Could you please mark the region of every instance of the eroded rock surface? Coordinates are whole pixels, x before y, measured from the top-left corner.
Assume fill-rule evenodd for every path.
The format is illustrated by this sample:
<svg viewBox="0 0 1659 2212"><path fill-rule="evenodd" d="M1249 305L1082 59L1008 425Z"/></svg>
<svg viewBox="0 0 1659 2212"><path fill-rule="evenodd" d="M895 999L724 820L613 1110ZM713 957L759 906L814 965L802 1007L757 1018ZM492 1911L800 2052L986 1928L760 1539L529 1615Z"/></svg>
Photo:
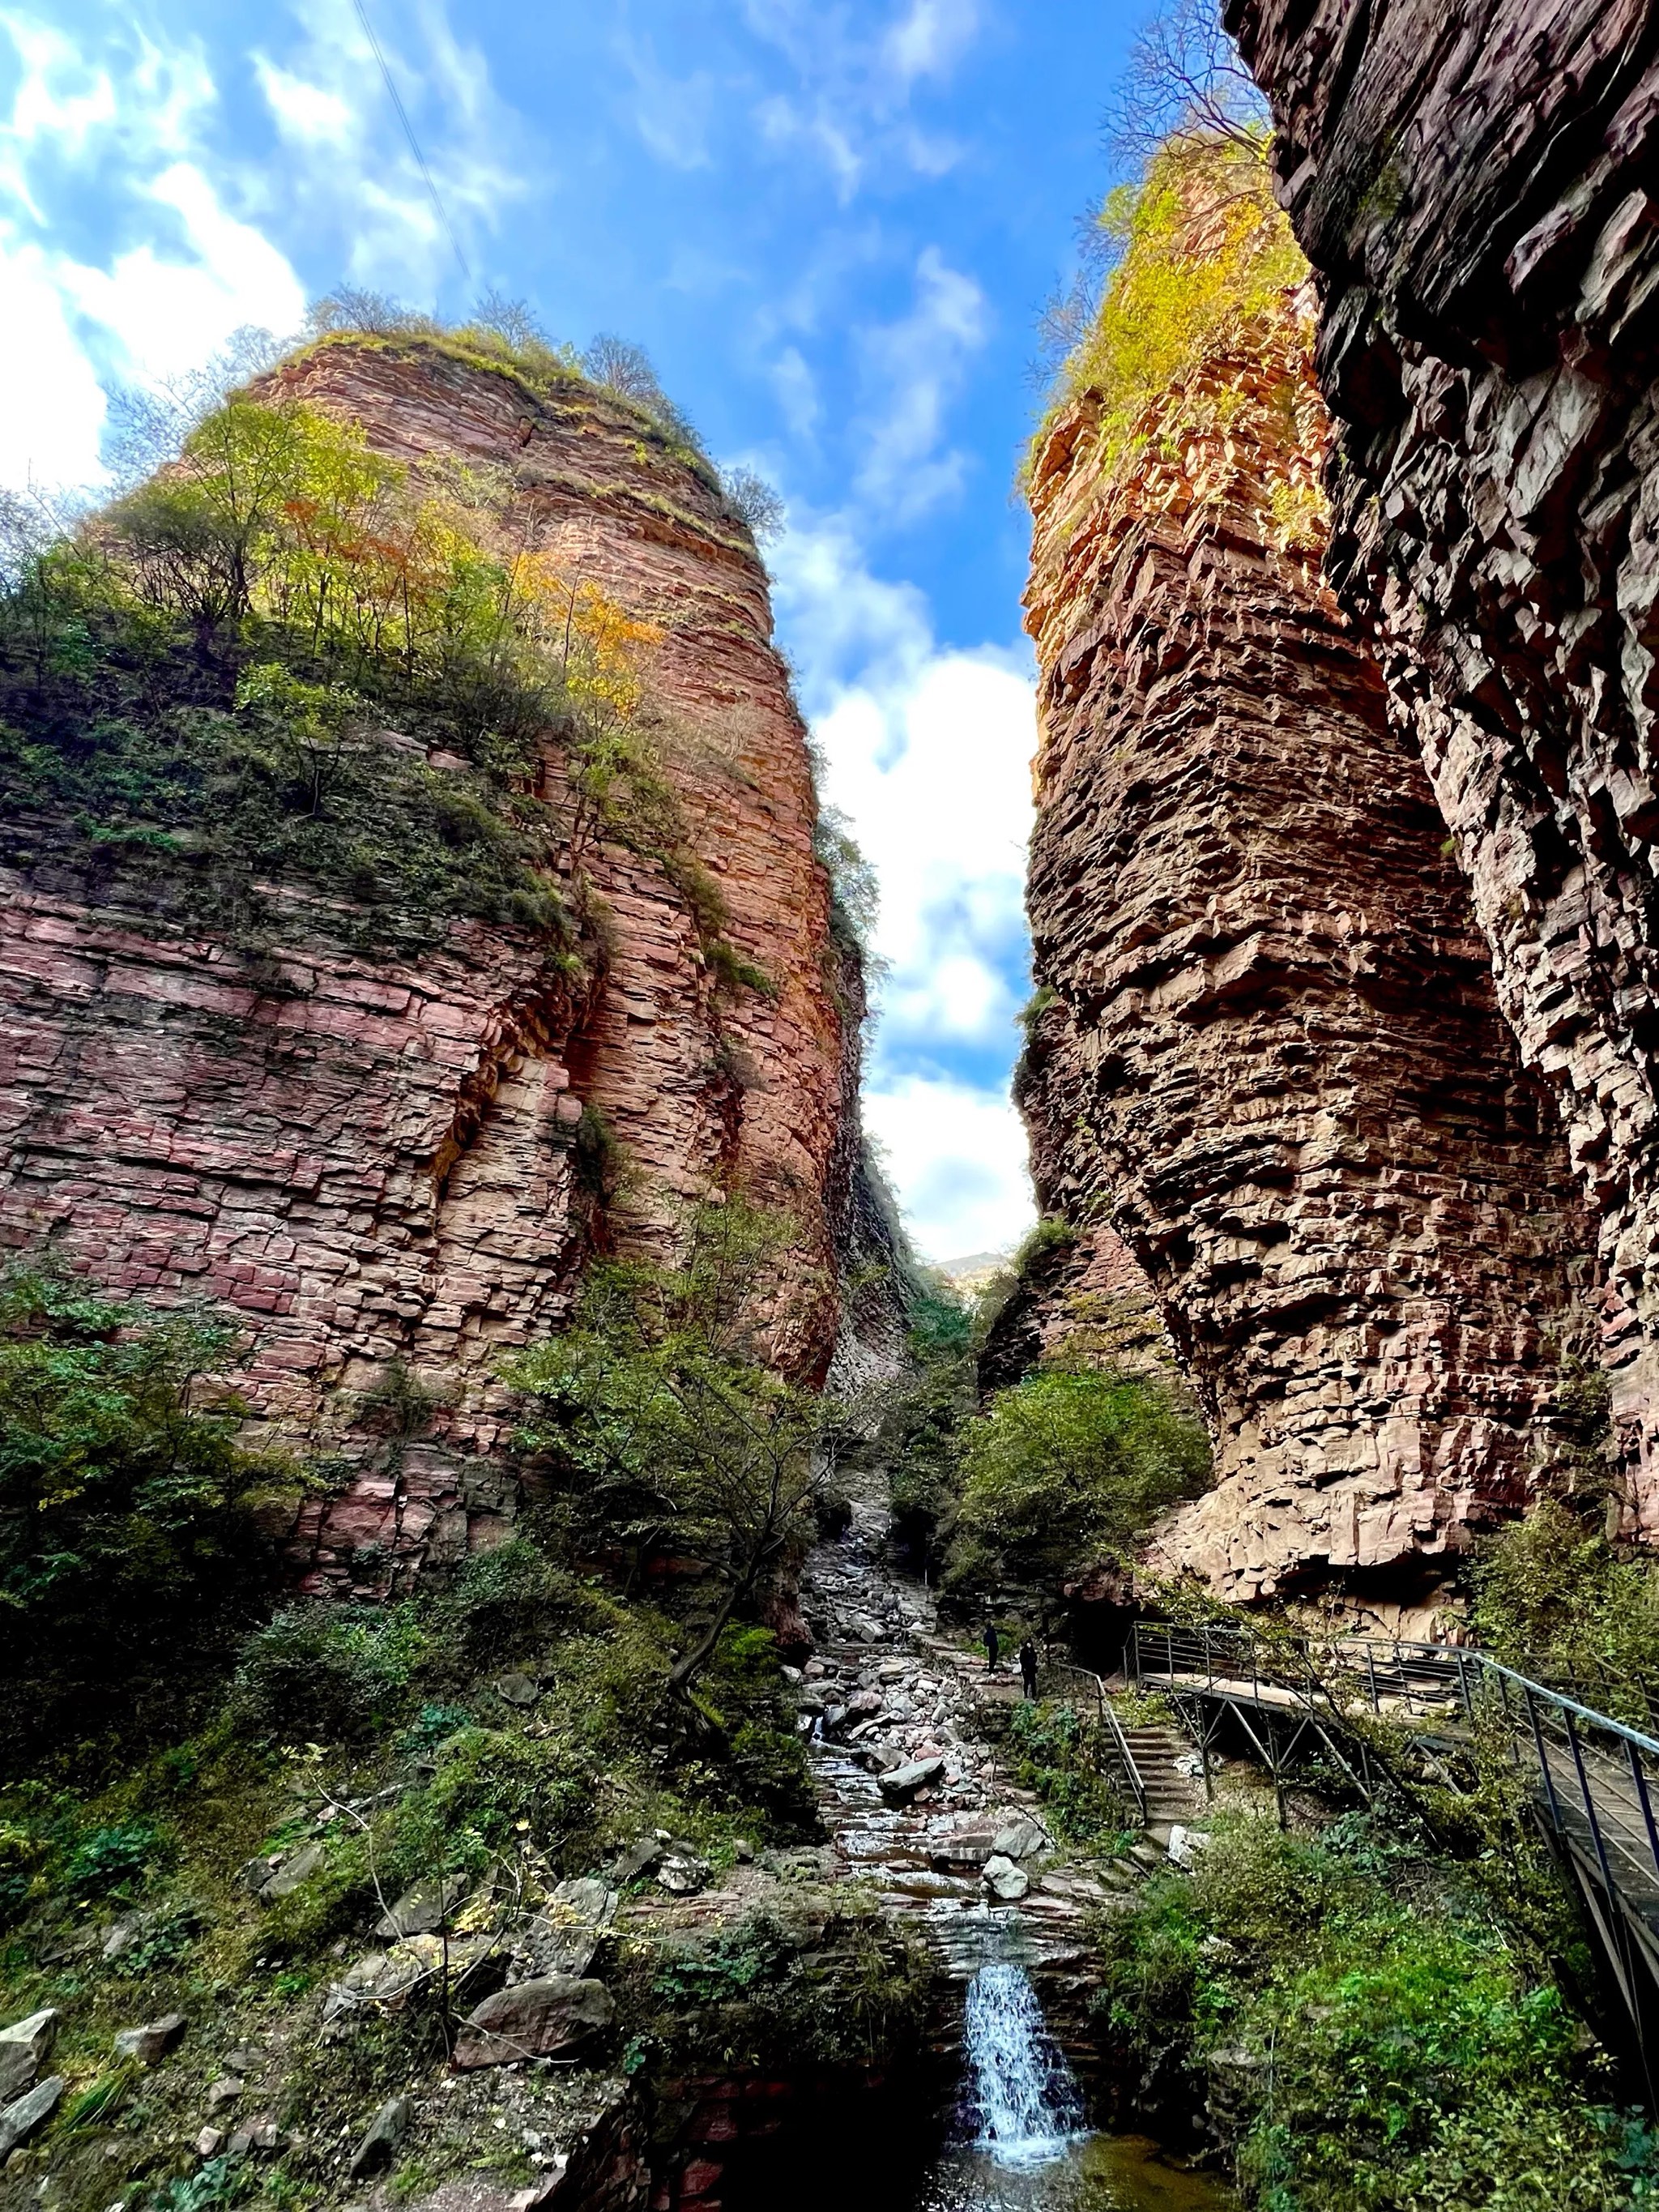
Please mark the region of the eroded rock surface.
<svg viewBox="0 0 1659 2212"><path fill-rule="evenodd" d="M1452 835L1524 1061L1553 1086L1580 1181L1599 1212L1607 1362L1632 1476L1631 1521L1645 1534L1659 1532L1659 1479L1653 1471L1659 1322L1659 925L1655 921L1659 606L1659 209L1652 185L1659 128L1659 15L1642 0L1571 0L1544 11L1523 0L1358 6L1358 0L1231 0L1226 15L1276 113L1281 196L1324 288L1318 374L1340 428L1332 571L1346 606L1376 640L1396 726L1420 757Z"/></svg>
<svg viewBox="0 0 1659 2212"><path fill-rule="evenodd" d="M1335 1576L1407 1572L1522 1502L1549 1443L1558 1390L1582 1330L1577 1300L1589 1238L1544 1086L1525 1074L1495 1000L1488 958L1423 769L1388 720L1381 676L1320 578L1322 533L1308 491L1327 434L1310 367L1307 301L1287 293L1274 325L1240 358L1218 358L1151 415L1139 459L1104 467L1086 393L1054 423L1033 464L1035 542L1028 610L1040 665L1037 819L1029 875L1036 981L1053 995L1035 1015L1020 1085L1044 1206L1116 1232L1140 1265L1217 1439L1217 1488L1165 1530L1155 1563L1195 1569L1231 1595L1251 1598Z"/></svg>
<svg viewBox="0 0 1659 2212"><path fill-rule="evenodd" d="M778 1358L799 1373L822 1375L836 1339L836 1249L853 1203L859 1010L836 981L848 957L831 942L828 882L812 851L813 801L804 733L772 636L766 578L751 542L688 457L605 394L574 380L550 395L427 346L334 341L276 373L277 388L362 424L371 446L419 469L458 462L511 477L513 526L525 545L656 629L643 677L693 859L720 888L725 943L764 987L720 973L688 890L648 852L592 836L560 867L586 869L605 921L580 976L526 930L464 920L417 959L356 956L317 924L316 894L264 885L283 925L258 953L161 926L38 850L21 854L4 885L0 1003L0 1244L54 1247L112 1289L201 1297L237 1308L253 1331L242 1388L253 1410L283 1431L334 1446L358 1471L340 1498L311 1508L301 1534L315 1586L383 1586L387 1572L485 1545L507 1525L511 1488L488 1457L510 1419L492 1364L564 1316L596 1232L617 1249L661 1249L680 1202L726 1176L799 1221L802 1273L823 1288ZM393 1360L404 1362L442 1407L434 1435L389 1455L361 1433L361 1401ZM550 734L543 795L560 797L564 762ZM620 1146L628 1173L600 1175L599 1131Z"/></svg>

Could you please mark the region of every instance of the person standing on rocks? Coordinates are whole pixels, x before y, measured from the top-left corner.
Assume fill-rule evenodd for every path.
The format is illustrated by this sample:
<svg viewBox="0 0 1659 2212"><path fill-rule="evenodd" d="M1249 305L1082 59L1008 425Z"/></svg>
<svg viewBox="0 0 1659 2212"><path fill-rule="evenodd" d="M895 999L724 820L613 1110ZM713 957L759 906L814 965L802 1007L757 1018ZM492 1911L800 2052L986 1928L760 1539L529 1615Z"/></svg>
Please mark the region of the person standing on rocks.
<svg viewBox="0 0 1659 2212"><path fill-rule="evenodd" d="M1022 1642L1018 1653L1021 1674L1023 1696L1028 1701L1035 1701L1037 1694L1038 1656L1035 1645L1029 1634Z"/></svg>
<svg viewBox="0 0 1659 2212"><path fill-rule="evenodd" d="M984 1639L988 1656L988 1673L994 1672L997 1667L1000 1646L999 1632L994 1621L987 1625Z"/></svg>

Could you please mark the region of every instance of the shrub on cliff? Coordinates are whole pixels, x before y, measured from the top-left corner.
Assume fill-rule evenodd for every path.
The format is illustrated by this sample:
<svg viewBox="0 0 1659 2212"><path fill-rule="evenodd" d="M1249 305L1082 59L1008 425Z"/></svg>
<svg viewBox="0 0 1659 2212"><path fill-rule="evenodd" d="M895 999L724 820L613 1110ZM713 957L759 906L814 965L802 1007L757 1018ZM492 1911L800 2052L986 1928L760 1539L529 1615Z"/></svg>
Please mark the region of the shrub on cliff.
<svg viewBox="0 0 1659 2212"><path fill-rule="evenodd" d="M1471 1884L1465 1893L1450 1868L1425 1869L1419 1848L1383 1838L1352 1814L1316 1839L1283 1834L1264 1819L1224 1818L1192 1875L1161 1875L1095 1930L1105 1971L1095 2011L1106 2040L1139 2072L1149 2096L1182 2117L1206 2108L1233 2158L1248 2202L1269 2212L1380 2212L1394 2207L1598 2212L1659 2199L1659 2147L1638 2121L1610 2107L1611 2074L1552 1984L1528 1980L1505 1933Z"/></svg>
<svg viewBox="0 0 1659 2212"><path fill-rule="evenodd" d="M1481 1548L1474 1568L1474 1625L1482 1644L1518 1671L1577 1689L1593 1706L1647 1728L1659 1708L1659 1584L1650 1561L1619 1553L1601 1532L1560 1499L1546 1498Z"/></svg>
<svg viewBox="0 0 1659 2212"><path fill-rule="evenodd" d="M1132 1553L1162 1510L1202 1488L1209 1470L1209 1446L1203 1427L1153 1381L1104 1371L1048 1370L997 1395L986 1415L968 1426L963 1452L964 1478L951 1573L957 1583L1003 1577L1043 1583L1094 1560Z"/></svg>
<svg viewBox="0 0 1659 2212"><path fill-rule="evenodd" d="M1229 394L1189 391L1206 363L1257 350L1263 325L1284 319L1286 300L1308 279L1308 265L1273 196L1268 133L1242 128L1230 133L1178 131L1149 158L1142 181L1114 190L1095 219L1097 240L1115 266L1103 295L1083 314L1060 368L1039 443L1055 412L1086 393L1097 409L1093 432L1103 465L1111 471L1182 429L1222 421Z"/></svg>
<svg viewBox="0 0 1659 2212"><path fill-rule="evenodd" d="M299 1485L288 1462L243 1449L235 1440L241 1412L215 1380L232 1364L237 1329L200 1308L166 1311L133 1300L117 1302L43 1267L21 1263L0 1278L0 1616L1 1755L11 1761L43 1746L65 1747L176 1722L179 1705L224 1656L273 1581L276 1549L261 1528L290 1512Z"/></svg>
<svg viewBox="0 0 1659 2212"><path fill-rule="evenodd" d="M815 1452L831 1409L776 1371L801 1304L815 1294L810 1282L789 1295L786 1256L796 1234L790 1220L733 1196L693 1210L678 1263L611 1262L591 1270L573 1328L507 1364L503 1376L532 1401L522 1429L525 1443L551 1456L577 1530L588 1543L623 1552L634 1579L676 1551L698 1560L720 1594L671 1674L671 1686L684 1688L712 1658L726 1621L763 1600L781 1568L811 1543L820 1474Z"/></svg>

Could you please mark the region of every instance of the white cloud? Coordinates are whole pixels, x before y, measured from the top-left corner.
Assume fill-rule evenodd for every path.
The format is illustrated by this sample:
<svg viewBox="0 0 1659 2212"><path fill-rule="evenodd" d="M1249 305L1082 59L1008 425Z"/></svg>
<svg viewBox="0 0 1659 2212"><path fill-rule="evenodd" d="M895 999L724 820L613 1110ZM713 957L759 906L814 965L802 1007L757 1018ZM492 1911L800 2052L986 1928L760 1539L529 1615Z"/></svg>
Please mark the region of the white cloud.
<svg viewBox="0 0 1659 2212"><path fill-rule="evenodd" d="M944 76L959 54L969 44L977 27L977 9L971 0L914 0L907 14L890 26L883 43L885 58L896 79L907 89L920 77Z"/></svg>
<svg viewBox="0 0 1659 2212"><path fill-rule="evenodd" d="M159 40L110 4L73 41L30 14L0 8L0 50L15 53L9 111L0 106L0 313L30 338L0 358L0 481L96 482L104 382L159 380L201 363L248 323L288 335L302 320L305 291L277 238L308 237L349 280L426 300L454 267L453 252L387 100L371 49L351 13L326 0L294 0L299 31L293 52L249 57L275 129L293 158L259 165L223 148L218 89L198 40ZM410 50L387 49L387 59L422 129L448 216L463 235L494 222L526 181L507 165L514 150L513 118L494 94L482 53L452 31L442 0L424 0L404 30ZM79 258L63 250L54 191L66 173L96 174L113 234L103 257Z"/></svg>
<svg viewBox="0 0 1659 2212"><path fill-rule="evenodd" d="M1007 1096L946 1078L909 1076L884 1087L871 1085L864 1100L867 1123L883 1147L914 1238L923 1257L937 1262L1012 1246L1030 1224L1036 1211L1028 1174L1025 1132Z"/></svg>
<svg viewBox="0 0 1659 2212"><path fill-rule="evenodd" d="M82 485L97 481L104 400L98 371L128 380L163 377L198 363L248 322L290 330L302 313L302 292L289 264L262 234L234 215L192 153L217 106L212 79L194 42L166 48L140 33L113 33L106 53L93 58L33 18L8 13L0 23L17 57L16 87L0 134L0 292L9 327L29 331L29 345L10 348L0 365L0 480ZM127 234L149 232L100 266L77 260L57 247L42 177L66 163L112 167L119 180L121 220Z"/></svg>
<svg viewBox="0 0 1659 2212"><path fill-rule="evenodd" d="M677 78L659 64L652 40L623 32L617 36L616 49L633 82L632 120L647 149L667 165L684 170L708 167L710 161L708 140L716 87L711 72L696 70L684 78Z"/></svg>
<svg viewBox="0 0 1659 2212"><path fill-rule="evenodd" d="M228 215L207 177L193 164L175 161L141 188L142 195L179 218L158 227L173 234L160 251L149 242L116 258L107 270L58 259L56 283L82 314L114 337L128 375L156 379L184 372L210 356L240 326L252 324L284 335L298 327L306 307L303 291L291 266L260 232Z"/></svg>
<svg viewBox="0 0 1659 2212"><path fill-rule="evenodd" d="M99 444L106 404L95 373L69 324L64 296L46 257L32 246L15 246L0 227L0 329L28 334L27 343L0 346L0 486L21 488L33 481L48 487L88 484L99 474Z"/></svg>
<svg viewBox="0 0 1659 2212"><path fill-rule="evenodd" d="M951 1066L1013 1056L1013 1018L1024 974L1024 866L1030 814L1030 762L1035 739L1034 688L1023 651L986 646L969 650L939 646L921 592L872 574L848 517L792 527L774 556L781 628L800 665L805 701L826 764L825 798L842 811L878 877L882 900L874 948L888 964L872 1046L866 1099L872 1125L887 1145L896 1188L927 1249L945 1258L1008 1241L1030 1217L1022 1132L1006 1097L967 1080Z"/></svg>
<svg viewBox="0 0 1659 2212"><path fill-rule="evenodd" d="M348 145L355 133L355 118L350 104L337 93L284 71L263 55L255 56L255 71L261 90L283 137L308 144Z"/></svg>
<svg viewBox="0 0 1659 2212"><path fill-rule="evenodd" d="M975 280L950 268L936 247L929 246L921 255L916 268L916 301L911 313L895 323L867 330L860 335L867 402L860 422L865 450L855 483L860 499L890 521L911 521L958 490L966 463L959 452L939 452L947 409L968 358L985 343L990 321L984 295Z"/></svg>
<svg viewBox="0 0 1659 2212"><path fill-rule="evenodd" d="M797 74L794 91L772 93L757 104L756 118L765 141L780 150L799 147L828 167L843 204L852 198L869 172L901 168L927 176L941 175L959 156L955 143L921 128L908 111L913 94L922 80L942 78L971 41L979 26L975 0L915 0L873 28L850 28L845 12L825 8L822 0L744 0L749 28L787 58Z"/></svg>

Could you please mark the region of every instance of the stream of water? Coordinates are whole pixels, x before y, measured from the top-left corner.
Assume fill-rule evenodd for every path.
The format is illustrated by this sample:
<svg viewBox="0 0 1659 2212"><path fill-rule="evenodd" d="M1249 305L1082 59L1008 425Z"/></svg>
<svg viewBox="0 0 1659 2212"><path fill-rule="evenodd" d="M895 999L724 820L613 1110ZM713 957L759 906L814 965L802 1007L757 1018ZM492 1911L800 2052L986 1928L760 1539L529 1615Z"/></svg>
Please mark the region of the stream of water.
<svg viewBox="0 0 1659 2212"><path fill-rule="evenodd" d="M1146 2136L1097 2133L1086 2126L1082 2096L1065 2057L1048 2029L1036 1990L1023 1967L1006 1960L981 1966L968 1989L964 2008L965 2083L954 2133L928 2175L914 2212L1219 2212L1235 2201L1213 2179L1172 2162Z"/></svg>
<svg viewBox="0 0 1659 2212"><path fill-rule="evenodd" d="M798 2212L842 2203L854 2188L869 2212L1226 2212L1236 2200L1213 2177L1190 2171L1146 2136L1091 2131L1079 2086L1048 2022L1029 1971L1075 1971L1084 1950L1083 1913L1103 1894L1088 1870L1060 1867L1047 1851L1013 1908L987 1897L979 1875L1001 1827L1036 1802L1012 1791L974 1721L977 1702L1002 1690L938 1637L926 1595L900 1583L884 1555L888 1512L883 1481L854 1492L853 1523L845 1538L820 1545L807 1566L803 1593L820 1650L807 1679L822 1715L812 1745L825 1820L846 1876L872 1885L888 1911L921 1923L949 1978L964 1985L963 2088L942 2146L926 2166L938 2118L901 2113L891 2154L872 2159L862 2144L854 2179L843 2136L787 2169L778 2165L738 2212L770 2212L786 2186ZM914 1802L891 1802L878 1781L884 1770L905 1760L933 1762L937 1782Z"/></svg>

